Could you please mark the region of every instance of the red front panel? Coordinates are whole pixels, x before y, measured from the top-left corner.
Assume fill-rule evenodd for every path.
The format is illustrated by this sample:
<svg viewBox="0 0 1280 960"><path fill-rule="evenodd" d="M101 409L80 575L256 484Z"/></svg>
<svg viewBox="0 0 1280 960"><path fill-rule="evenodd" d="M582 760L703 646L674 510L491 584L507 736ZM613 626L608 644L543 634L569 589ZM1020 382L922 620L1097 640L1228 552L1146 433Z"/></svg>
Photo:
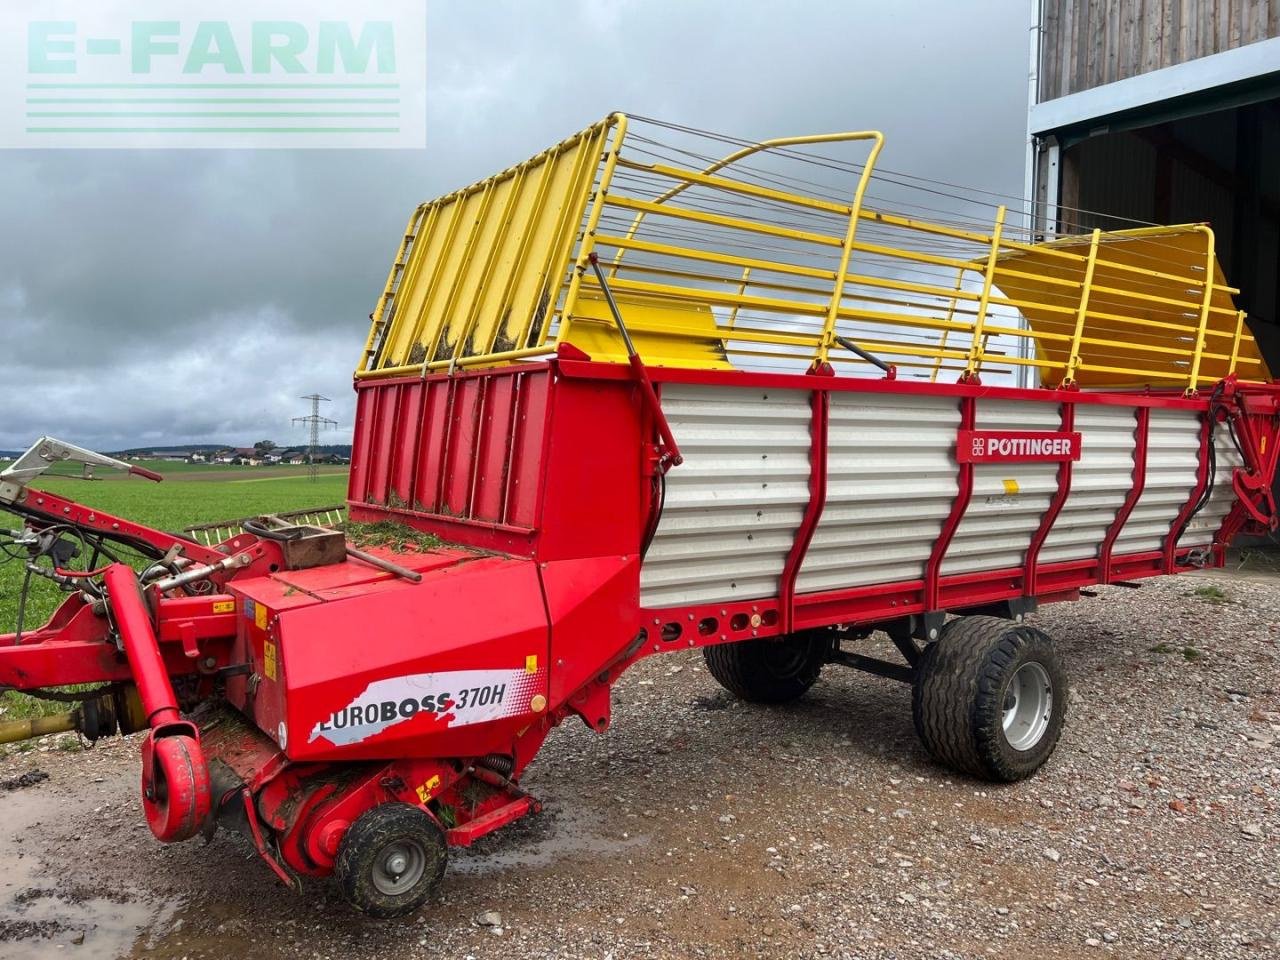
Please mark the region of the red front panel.
<svg viewBox="0 0 1280 960"><path fill-rule="evenodd" d="M548 436L553 374L545 363L521 367L412 380L359 384L354 449L360 462L353 462L349 492L353 520L399 519L457 542L517 553L529 552L535 537L544 450Z"/></svg>
<svg viewBox="0 0 1280 960"><path fill-rule="evenodd" d="M326 602L286 609L271 617L268 637L277 638L277 682L271 691L265 678L258 685L260 699L277 691L284 704L283 725L269 726L258 716L259 725L279 742L292 760L351 760L466 756L512 752L516 733L545 712L549 645L547 615L534 563L500 558L479 558L428 572L420 584L394 579L355 589L335 590Z"/></svg>

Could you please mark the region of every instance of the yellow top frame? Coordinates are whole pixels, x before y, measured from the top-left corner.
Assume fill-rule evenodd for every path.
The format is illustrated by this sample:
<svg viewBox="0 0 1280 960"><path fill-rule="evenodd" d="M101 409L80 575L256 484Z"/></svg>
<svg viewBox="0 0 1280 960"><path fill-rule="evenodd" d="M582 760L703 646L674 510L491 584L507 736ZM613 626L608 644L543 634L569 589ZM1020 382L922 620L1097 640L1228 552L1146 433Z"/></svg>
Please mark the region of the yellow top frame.
<svg viewBox="0 0 1280 960"><path fill-rule="evenodd" d="M521 164L415 209L376 308L357 378L415 375L542 356L566 341L600 360L626 360L587 260L597 253L646 363L702 367L863 363L836 343L847 336L919 379L1032 366L1044 385L1075 384L1086 387L1179 386L1190 391L1232 373L1256 381L1270 378L1216 261L1212 230L1203 225L1088 232L1040 243L1031 223L1019 230L1001 205L983 222L942 210L935 220L901 215L867 205L884 139L877 131L857 131L744 143L728 154L687 144L687 130L614 114ZM856 162L840 161L810 149L835 143L862 151ZM652 138L652 126L679 132L683 146L673 147ZM902 175L888 175L888 190L903 187ZM846 185L822 183L834 169ZM787 165L809 171L798 178Z"/></svg>

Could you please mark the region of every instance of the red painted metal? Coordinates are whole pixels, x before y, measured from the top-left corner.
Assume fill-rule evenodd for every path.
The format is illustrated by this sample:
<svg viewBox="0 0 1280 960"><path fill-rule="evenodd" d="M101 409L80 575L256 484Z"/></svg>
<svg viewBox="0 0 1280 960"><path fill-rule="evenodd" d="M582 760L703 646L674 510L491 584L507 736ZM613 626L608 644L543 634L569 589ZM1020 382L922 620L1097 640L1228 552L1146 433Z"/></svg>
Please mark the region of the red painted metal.
<svg viewBox="0 0 1280 960"><path fill-rule="evenodd" d="M193 723L182 718L148 610L143 601L136 574L125 564L113 563L103 575L103 584L150 730L142 743L144 812L154 835L162 841L177 841L193 837L211 810L209 770L199 744L199 731Z"/></svg>
<svg viewBox="0 0 1280 960"><path fill-rule="evenodd" d="M527 796L520 796L497 809L469 821L463 825L446 831L446 840L451 845L467 847L485 835L522 817L534 810L537 805L533 799Z"/></svg>
<svg viewBox="0 0 1280 960"><path fill-rule="evenodd" d="M1100 584L1112 583L1112 553L1117 539L1143 492L1145 484L1150 417L1150 407L1138 407L1135 412L1136 419L1134 461L1131 485L1126 497L1106 533L1098 554L1097 579Z"/></svg>
<svg viewBox="0 0 1280 960"><path fill-rule="evenodd" d="M132 541L149 547L161 554L174 547L180 548L184 554L199 563L211 563L223 559L225 554L191 540L151 528L98 510L49 492L32 488L28 490L20 504L22 508L49 519L42 521L37 517L32 521L40 525L51 523L69 523L122 540ZM246 547L256 539L243 534Z"/></svg>
<svg viewBox="0 0 1280 960"><path fill-rule="evenodd" d="M1056 489L1039 527L1033 535L1027 551L1025 561L1023 593L1028 597L1035 597L1037 593L1037 568L1040 551L1070 494L1073 463L1080 458L1080 434L1073 432L1076 406L1073 402L1064 401L1061 408L1061 436L1074 438L1073 445L1062 455L1053 457L1059 460Z"/></svg>
<svg viewBox="0 0 1280 960"><path fill-rule="evenodd" d="M1209 455L1215 424L1216 410L1211 406L1202 416L1197 467L1197 478L1189 499L1181 509L1171 526L1163 545L1164 569L1165 574L1172 574L1176 572L1177 553L1177 544L1212 479L1209 475L1210 460Z"/></svg>
<svg viewBox="0 0 1280 960"><path fill-rule="evenodd" d="M924 590L924 609L931 612L938 609L940 569L948 548L953 537L968 508L972 495L974 483L974 465L972 461L958 463L958 491L951 510L934 545L925 567ZM974 429L976 416L976 396L968 395L960 399L960 421L957 437Z"/></svg>
<svg viewBox="0 0 1280 960"><path fill-rule="evenodd" d="M782 632L794 631L793 619L796 582L813 535L826 504L829 416L829 393L821 389L814 389L811 397L812 413L811 428L809 501L784 566L780 580L780 604L783 614Z"/></svg>
<svg viewBox="0 0 1280 960"><path fill-rule="evenodd" d="M595 730L608 729L612 686L627 666L649 655L833 625L884 626L914 614L963 610L1020 597L1068 601L1099 581L1151 577L1177 568L1190 552L1169 540L1158 550L1113 557L1116 541L1144 488L1150 409L1206 412L1215 401L1235 417L1245 456L1232 509L1208 559L1218 564L1230 535L1269 516L1261 485L1277 468L1276 389L1231 384L1211 398L1186 398L1172 391L1096 393L726 371L644 368L659 399L666 384L693 384L808 390L812 401L809 497L773 597L650 609L640 606L641 553L654 508L654 472L666 438L636 370L564 350L557 359L494 369L359 383L349 506L355 520L393 520L446 537L454 546L393 557L423 576L418 584L354 560L308 570L284 570L278 548L244 534L228 549L253 551L252 566L217 578L213 596L157 595L125 567L105 571L110 619L76 594L46 624L18 639L0 636L0 684L28 688L75 682L133 681L157 729L146 742L144 761L153 790L147 819L165 840L184 835L203 815L186 797L200 790L192 744L226 764L242 782L215 798L215 812L242 806L259 852L281 878L329 873L347 830L365 811L386 802L413 803L438 820L452 844L465 844L538 807L517 785L551 729L575 714ZM826 501L829 405L838 392L951 398L959 407L956 494L921 578L803 595L795 585ZM1058 484L1020 566L943 576L946 553L974 494L973 440L994 437L1061 441L1035 457L1058 458ZM1090 403L1135 410L1134 481L1095 558L1041 564L1040 551L1070 498L1078 412ZM32 490L37 525L71 520L163 551L175 546L198 563L226 555ZM1017 434L975 430L977 406L987 398L1059 405L1061 430ZM177 716L172 679L195 700L224 695L247 726L243 732L198 734ZM177 804L158 804L157 777L179 784ZM1197 492L1207 478L1203 438Z"/></svg>

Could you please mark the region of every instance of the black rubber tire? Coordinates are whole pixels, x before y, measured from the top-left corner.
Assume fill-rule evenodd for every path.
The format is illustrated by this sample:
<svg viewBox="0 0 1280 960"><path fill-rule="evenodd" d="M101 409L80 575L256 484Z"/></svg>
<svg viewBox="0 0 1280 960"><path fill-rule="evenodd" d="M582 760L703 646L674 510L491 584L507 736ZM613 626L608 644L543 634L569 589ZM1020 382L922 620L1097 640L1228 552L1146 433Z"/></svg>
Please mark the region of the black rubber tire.
<svg viewBox="0 0 1280 960"><path fill-rule="evenodd" d="M914 726L921 741L933 758L954 770L995 782L1014 782L1031 776L1048 760L1059 740L1066 714L1068 682L1051 637L1036 628L989 616L968 616L946 623L938 640L926 648L917 669L912 701ZM1025 750L1015 749L1006 737L1002 723L1005 699L1013 676L1028 662L1038 663L1047 675L1052 696L1048 723L1038 741Z"/></svg>
<svg viewBox="0 0 1280 960"><path fill-rule="evenodd" d="M399 917L418 910L431 895L444 875L447 862L447 845L442 831L433 819L422 810L406 803L394 802L380 805L366 812L351 825L343 836L335 866L335 876L345 899L355 908L372 917L382 919ZM392 894L379 889L375 882L375 873L380 856L390 844L415 844L424 853L424 867L420 878L405 891Z"/></svg>
<svg viewBox="0 0 1280 960"><path fill-rule="evenodd" d="M709 672L722 686L736 697L750 702L775 704L793 701L809 690L817 680L832 647L831 638L818 631L807 631L776 639L755 639L703 647L704 657Z"/></svg>

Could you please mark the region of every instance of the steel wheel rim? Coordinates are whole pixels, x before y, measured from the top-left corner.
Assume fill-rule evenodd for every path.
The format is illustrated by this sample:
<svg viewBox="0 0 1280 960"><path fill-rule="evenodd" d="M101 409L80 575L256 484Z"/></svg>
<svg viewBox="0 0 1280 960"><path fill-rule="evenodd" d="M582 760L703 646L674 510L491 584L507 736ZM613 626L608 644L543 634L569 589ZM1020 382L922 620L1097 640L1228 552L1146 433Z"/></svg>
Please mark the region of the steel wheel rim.
<svg viewBox="0 0 1280 960"><path fill-rule="evenodd" d="M372 882L376 889L384 895L397 896L408 892L420 881L425 872L427 858L425 849L415 841L404 840L390 843L380 851L373 865Z"/></svg>
<svg viewBox="0 0 1280 960"><path fill-rule="evenodd" d="M1030 661L1023 664L1010 680L1004 697L1002 723L1004 737L1012 748L1019 751L1030 750L1040 742L1049 726L1053 708L1053 697L1051 681L1045 668L1038 662Z"/></svg>
<svg viewBox="0 0 1280 960"><path fill-rule="evenodd" d="M769 668L773 675L780 679L790 679L798 677L803 673L809 662L808 647L792 640L770 642L766 655Z"/></svg>

